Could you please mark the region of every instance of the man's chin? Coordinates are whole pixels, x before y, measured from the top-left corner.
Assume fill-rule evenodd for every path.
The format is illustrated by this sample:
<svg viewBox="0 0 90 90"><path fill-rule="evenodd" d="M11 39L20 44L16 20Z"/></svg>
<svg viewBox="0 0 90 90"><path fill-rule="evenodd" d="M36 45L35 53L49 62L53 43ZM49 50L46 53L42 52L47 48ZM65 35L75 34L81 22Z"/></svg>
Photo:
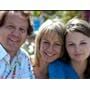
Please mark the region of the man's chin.
<svg viewBox="0 0 90 90"><path fill-rule="evenodd" d="M10 48L9 51L12 52L17 52L18 50L18 48Z"/></svg>

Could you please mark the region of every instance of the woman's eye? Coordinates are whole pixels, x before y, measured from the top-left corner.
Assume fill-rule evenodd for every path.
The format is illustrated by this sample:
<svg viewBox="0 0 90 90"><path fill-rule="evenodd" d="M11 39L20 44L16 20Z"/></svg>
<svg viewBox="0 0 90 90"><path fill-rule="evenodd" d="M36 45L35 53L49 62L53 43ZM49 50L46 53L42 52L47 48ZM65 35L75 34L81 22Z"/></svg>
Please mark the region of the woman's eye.
<svg viewBox="0 0 90 90"><path fill-rule="evenodd" d="M61 44L56 43L55 45L57 46L61 46Z"/></svg>
<svg viewBox="0 0 90 90"><path fill-rule="evenodd" d="M49 44L49 42L45 41L42 43Z"/></svg>
<svg viewBox="0 0 90 90"><path fill-rule="evenodd" d="M45 46L49 46L51 44L47 41L43 41L43 43Z"/></svg>

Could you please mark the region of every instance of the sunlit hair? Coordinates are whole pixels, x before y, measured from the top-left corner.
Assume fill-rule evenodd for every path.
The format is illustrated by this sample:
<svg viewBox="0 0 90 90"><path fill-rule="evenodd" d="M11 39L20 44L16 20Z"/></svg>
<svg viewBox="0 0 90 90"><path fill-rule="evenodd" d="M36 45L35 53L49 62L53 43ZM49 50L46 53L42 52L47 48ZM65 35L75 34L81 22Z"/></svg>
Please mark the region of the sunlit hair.
<svg viewBox="0 0 90 90"><path fill-rule="evenodd" d="M65 34L67 34L69 32L79 32L89 37L90 37L90 27L87 21L81 19L75 18L74 18L69 21L68 22L66 25L66 30Z"/></svg>
<svg viewBox="0 0 90 90"><path fill-rule="evenodd" d="M66 36L68 33L69 32L77 32L81 33L86 36L89 37L90 37L90 27L88 22L84 20L76 18L75 18L71 19L71 20L67 22L66 26L66 30L64 34L64 41L65 43L64 44L66 44ZM85 71L84 72L84 78L90 78L90 55L87 59L88 61L87 62L87 66ZM67 64L68 63L70 63L70 58L67 52L65 45L64 45L65 49L64 47L65 53L64 52L66 59Z"/></svg>
<svg viewBox="0 0 90 90"><path fill-rule="evenodd" d="M6 18L9 13L14 14L19 14L27 19L28 24L27 35L31 35L31 34L33 31L32 24L31 26L30 19L30 13L25 11L18 11L20 10L14 11L15 10L11 11L0 11L0 27L3 26Z"/></svg>
<svg viewBox="0 0 90 90"><path fill-rule="evenodd" d="M41 56L40 53L40 46L41 40L44 35L46 35L46 37L51 34L54 33L58 35L59 39L63 46L64 41L63 43L64 37L64 28L65 30L64 25L61 21L58 20L60 19L51 19L53 20L48 19L47 21L43 23L39 29L39 31L36 37L35 44L35 63L39 65L39 60ZM61 53L60 58L63 54L63 50L64 51L62 46L62 55ZM53 35L53 37L54 37L54 36Z"/></svg>

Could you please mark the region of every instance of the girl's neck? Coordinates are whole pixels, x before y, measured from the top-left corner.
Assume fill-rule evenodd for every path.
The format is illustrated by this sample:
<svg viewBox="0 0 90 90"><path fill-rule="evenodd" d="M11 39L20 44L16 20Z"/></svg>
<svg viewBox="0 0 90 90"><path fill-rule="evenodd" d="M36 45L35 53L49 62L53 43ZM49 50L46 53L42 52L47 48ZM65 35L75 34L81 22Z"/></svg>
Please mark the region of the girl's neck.
<svg viewBox="0 0 90 90"><path fill-rule="evenodd" d="M87 60L86 60L79 62L72 60L71 63L75 70L79 76L80 78L84 78L84 72L86 68L87 62Z"/></svg>

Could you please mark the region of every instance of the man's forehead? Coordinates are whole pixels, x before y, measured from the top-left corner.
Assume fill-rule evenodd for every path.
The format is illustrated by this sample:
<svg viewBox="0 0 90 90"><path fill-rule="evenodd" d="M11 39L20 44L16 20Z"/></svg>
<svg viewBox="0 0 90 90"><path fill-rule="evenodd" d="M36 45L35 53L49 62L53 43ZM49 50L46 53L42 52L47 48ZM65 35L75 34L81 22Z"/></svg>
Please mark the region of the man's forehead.
<svg viewBox="0 0 90 90"><path fill-rule="evenodd" d="M6 17L8 19L13 18L11 19L15 18L18 18L22 20L26 20L25 16L24 16L19 12L17 12L9 11Z"/></svg>

